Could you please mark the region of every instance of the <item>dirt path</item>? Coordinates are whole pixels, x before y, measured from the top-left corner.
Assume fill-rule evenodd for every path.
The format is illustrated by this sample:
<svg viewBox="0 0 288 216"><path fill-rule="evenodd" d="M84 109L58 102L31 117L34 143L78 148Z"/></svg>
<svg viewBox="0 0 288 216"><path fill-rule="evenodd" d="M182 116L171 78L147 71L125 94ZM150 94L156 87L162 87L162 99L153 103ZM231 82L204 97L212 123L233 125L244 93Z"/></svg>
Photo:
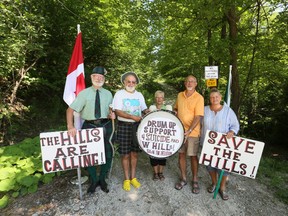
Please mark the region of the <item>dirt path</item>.
<svg viewBox="0 0 288 216"><path fill-rule="evenodd" d="M137 190L132 188L130 192L126 192L121 188L122 184L122 170L120 164L119 158L114 159L113 169L110 177L108 181L110 189L108 194L104 193L98 187L94 196L87 196L86 191L89 184L85 183L83 186L84 195L83 200L79 200L79 193L78 186L72 185L69 181L74 174L72 171L64 175L59 177L51 184L40 187L37 193L18 198L5 209L0 211L0 215L31 215L35 216L42 215L95 215L99 216L110 215L112 216L117 215L129 216L134 215L174 215L204 216L219 215L250 215L277 216L288 215L288 206L275 199L268 188L260 184L255 180L235 175L231 175L227 188L230 198L228 201L223 201L218 195L216 199L213 199L213 195L205 191L210 182L207 172L204 166L200 165L199 175L201 192L197 195L191 193L191 183L187 185L180 191L174 190L174 184L177 180L179 175L179 170L177 164L177 154L168 159L166 168L164 172L166 179L162 182L152 180L152 172L147 154L141 153L138 165L138 178L142 184L141 188Z"/></svg>

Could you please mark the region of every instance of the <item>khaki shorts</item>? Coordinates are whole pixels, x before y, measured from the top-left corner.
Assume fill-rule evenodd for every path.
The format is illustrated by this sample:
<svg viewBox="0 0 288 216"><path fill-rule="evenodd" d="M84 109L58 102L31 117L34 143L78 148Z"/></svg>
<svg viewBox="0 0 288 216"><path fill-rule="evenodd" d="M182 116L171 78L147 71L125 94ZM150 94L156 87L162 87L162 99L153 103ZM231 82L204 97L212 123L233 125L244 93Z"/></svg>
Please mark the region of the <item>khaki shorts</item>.
<svg viewBox="0 0 288 216"><path fill-rule="evenodd" d="M198 137L188 137L187 140L182 146L178 152L181 153L186 153L188 157L189 156L197 156L197 155L199 148L200 138Z"/></svg>

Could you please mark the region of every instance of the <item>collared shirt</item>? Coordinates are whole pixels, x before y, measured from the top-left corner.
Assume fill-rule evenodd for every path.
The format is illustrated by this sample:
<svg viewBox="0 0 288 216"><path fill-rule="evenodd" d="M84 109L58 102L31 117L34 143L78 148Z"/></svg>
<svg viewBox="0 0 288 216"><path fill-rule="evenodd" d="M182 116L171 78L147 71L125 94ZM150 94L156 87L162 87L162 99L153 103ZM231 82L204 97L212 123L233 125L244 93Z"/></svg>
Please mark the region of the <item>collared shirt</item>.
<svg viewBox="0 0 288 216"><path fill-rule="evenodd" d="M240 127L239 124L237 117L233 110L225 104L224 104L221 110L216 113L210 109L210 106L205 106L204 111L204 118L203 123L201 140L203 141L205 137L206 131L209 130L216 131L214 132L226 133L231 130L232 131L236 134L238 133Z"/></svg>
<svg viewBox="0 0 288 216"><path fill-rule="evenodd" d="M81 91L73 102L70 106L73 110L80 113L82 119L87 120L95 120L95 107L96 89L92 86ZM109 113L109 105L112 104L113 97L111 92L101 87L101 88L98 89L99 91L100 98L101 116L100 118L107 118L107 117Z"/></svg>
<svg viewBox="0 0 288 216"><path fill-rule="evenodd" d="M184 126L186 132L188 130L192 123L195 116L203 116L204 114L204 99L202 95L195 91L191 96L187 97L185 93L185 91L183 91L178 94L176 102L174 107L177 111L177 115L181 121ZM195 137L199 137L200 135L200 122L199 122L192 132L188 136Z"/></svg>

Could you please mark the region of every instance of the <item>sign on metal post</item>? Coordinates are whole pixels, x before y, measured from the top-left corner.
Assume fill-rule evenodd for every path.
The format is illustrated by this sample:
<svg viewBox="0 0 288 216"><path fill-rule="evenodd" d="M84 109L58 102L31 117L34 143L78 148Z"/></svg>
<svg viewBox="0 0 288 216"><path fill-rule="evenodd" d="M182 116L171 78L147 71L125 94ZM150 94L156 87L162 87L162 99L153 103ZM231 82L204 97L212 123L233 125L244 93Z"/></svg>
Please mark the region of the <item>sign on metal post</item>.
<svg viewBox="0 0 288 216"><path fill-rule="evenodd" d="M226 134L220 133L213 131L207 130L203 144L203 146L199 161L200 164L207 165L232 173L255 179L264 147L265 144L262 142L235 136L227 140Z"/></svg>
<svg viewBox="0 0 288 216"><path fill-rule="evenodd" d="M44 173L48 173L80 168L81 167L85 167L99 165L106 163L104 144L103 128L94 128L88 129L78 130L74 137L69 136L67 131L54 132L40 133L40 142L42 157L42 164Z"/></svg>
<svg viewBox="0 0 288 216"><path fill-rule="evenodd" d="M207 87L217 87L217 79L207 79L206 82Z"/></svg>
<svg viewBox="0 0 288 216"><path fill-rule="evenodd" d="M206 81L208 79L218 79L218 66L205 66L205 77Z"/></svg>

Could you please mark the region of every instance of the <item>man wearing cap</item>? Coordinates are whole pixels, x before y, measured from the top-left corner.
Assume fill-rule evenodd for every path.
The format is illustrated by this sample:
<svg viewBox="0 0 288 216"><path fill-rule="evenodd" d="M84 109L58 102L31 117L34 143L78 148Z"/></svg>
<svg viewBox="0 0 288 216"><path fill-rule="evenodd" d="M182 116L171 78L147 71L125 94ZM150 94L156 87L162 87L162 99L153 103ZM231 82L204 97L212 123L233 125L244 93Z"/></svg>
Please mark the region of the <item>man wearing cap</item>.
<svg viewBox="0 0 288 216"><path fill-rule="evenodd" d="M121 156L121 160L122 166L124 172L124 176L123 189L126 191L130 191L130 184L136 188L138 188L142 185L140 183L136 177L136 169L138 156L138 152L141 151L136 137L136 133L138 125L142 118L142 113L146 113L149 112L146 105L143 95L139 92L135 90L136 87L139 83L139 79L137 75L133 72L127 72L121 76L121 81L125 88L118 91L116 93L113 100L113 108L115 111L117 116L118 122L117 139L120 145L118 150Z"/></svg>
<svg viewBox="0 0 288 216"><path fill-rule="evenodd" d="M96 188L96 187L100 185L102 191L108 193L109 191L105 179L110 168L111 168L113 147L111 145L109 141L112 131L112 123L110 119L115 119L115 114L109 109L109 105L112 103L113 97L111 92L107 90L102 87L105 81L105 75L107 72L104 67L98 66L92 70L91 76L92 86L89 87L81 91L73 102L68 108L66 112L67 126L69 136L75 136L76 132L76 128L74 127L73 116L74 111L80 113L82 119L85 120L82 126L82 129L101 127L103 127L104 135L104 141L106 160L106 164L100 165L100 172L99 176L97 175L96 166L91 166L87 168L91 182L91 184L86 193L94 193Z"/></svg>

